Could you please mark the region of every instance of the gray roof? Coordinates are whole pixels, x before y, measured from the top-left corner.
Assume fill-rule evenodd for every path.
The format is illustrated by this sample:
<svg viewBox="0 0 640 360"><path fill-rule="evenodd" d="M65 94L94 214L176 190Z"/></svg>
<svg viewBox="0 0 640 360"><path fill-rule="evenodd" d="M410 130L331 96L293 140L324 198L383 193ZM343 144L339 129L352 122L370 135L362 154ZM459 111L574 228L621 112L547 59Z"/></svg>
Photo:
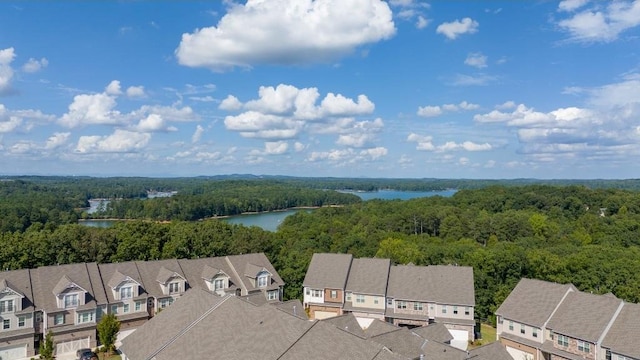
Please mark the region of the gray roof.
<svg viewBox="0 0 640 360"><path fill-rule="evenodd" d="M137 267L136 262L131 261L129 262L117 263L99 264L98 266L106 293L107 301L110 303L116 302L113 296L113 291L110 291L128 278L136 282L140 285L141 289L139 289L139 296L143 296L146 295L142 280ZM104 282L108 280L108 282Z"/></svg>
<svg viewBox="0 0 640 360"><path fill-rule="evenodd" d="M229 256L225 257L230 266L234 268L237 275L240 281L240 284L235 284L248 292L257 289L259 289L252 284L249 277L244 274L247 269L247 265L251 264L250 268L257 267L263 268L271 274L272 283L281 286L285 284L267 258L264 253L252 253L254 254L249 254Z"/></svg>
<svg viewBox="0 0 640 360"><path fill-rule="evenodd" d="M375 319L371 323L365 330L364 328L365 334L369 337L371 337L386 333L397 330L399 327L381 320Z"/></svg>
<svg viewBox="0 0 640 360"><path fill-rule="evenodd" d="M367 337L365 333L359 324L356 318L352 313L342 315L328 318L321 320L322 321L331 324L336 327L343 330L363 338Z"/></svg>
<svg viewBox="0 0 640 360"><path fill-rule="evenodd" d="M508 353L504 345L499 341L494 341L494 342L487 344L481 346L470 350L470 358L476 360L513 360L512 356Z"/></svg>
<svg viewBox="0 0 640 360"><path fill-rule="evenodd" d="M635 304L625 303L624 306L606 335L602 343L603 347L611 349L612 352L624 355L628 357L636 358L640 358L640 348L637 343L640 332L640 304Z"/></svg>
<svg viewBox="0 0 640 360"><path fill-rule="evenodd" d="M387 282L389 276L390 260L388 259L360 258L358 259L353 259L346 286L346 290L355 293L386 296Z"/></svg>
<svg viewBox="0 0 640 360"><path fill-rule="evenodd" d="M616 312L623 302L619 299L609 296L597 295L581 292L573 292L569 293L556 312L548 322L547 327L555 332L571 337L595 343L603 334L608 325L613 319Z"/></svg>
<svg viewBox="0 0 640 360"><path fill-rule="evenodd" d="M444 324L438 323L434 323L426 326L419 327L411 329L413 332L428 340L432 341L436 341L442 343L449 343L453 338L453 337Z"/></svg>
<svg viewBox="0 0 640 360"><path fill-rule="evenodd" d="M22 310L33 309L34 297L30 279L30 270L26 269L22 269L20 270L15 270L0 272L0 279L4 281L3 286L0 291L4 290L8 288L24 297L22 301Z"/></svg>
<svg viewBox="0 0 640 360"><path fill-rule="evenodd" d="M145 261L136 261L136 265L141 278L144 289L150 295L157 298L166 297L163 293L159 281L165 281L175 273L186 279L177 260L175 259L165 259L167 260Z"/></svg>
<svg viewBox="0 0 640 360"><path fill-rule="evenodd" d="M438 265L424 266L400 265L391 267L387 295L396 299L413 300L438 303L475 306L475 300L473 268L464 266L448 266Z"/></svg>
<svg viewBox="0 0 640 360"><path fill-rule="evenodd" d="M429 360L467 360L467 355L466 351L463 351L453 347L433 341L428 341L423 348L423 353L425 354L425 358ZM471 358L475 360L475 358Z"/></svg>
<svg viewBox="0 0 640 360"><path fill-rule="evenodd" d="M38 309L43 309L48 312L52 312L61 310L57 306L55 293L62 291L61 287L73 283L88 292L85 298L86 305L85 308L95 307L96 305L92 283L91 279L96 277L89 274L89 266L92 273L97 272L97 267L95 263L91 264L80 263L76 264L41 267L31 270L34 298L34 303ZM100 287L103 285L99 283L95 287Z"/></svg>
<svg viewBox="0 0 640 360"><path fill-rule="evenodd" d="M303 306L302 302L298 299L290 300L283 302L271 302L267 304L274 306L280 310L304 320L309 320L308 316Z"/></svg>
<svg viewBox="0 0 640 360"><path fill-rule="evenodd" d="M565 285L538 280L522 278L520 281L509 295L496 311L496 315L502 316L503 318L512 320L540 328L548 321L553 312L558 306L569 290L577 291L572 284L565 284Z"/></svg>
<svg viewBox="0 0 640 360"><path fill-rule="evenodd" d="M426 344L427 340L426 340L417 334L405 328L401 328L394 331L375 336L370 338L372 340L383 345L394 353L413 359L419 357L423 352L423 348Z"/></svg>
<svg viewBox="0 0 640 360"><path fill-rule="evenodd" d="M216 257L212 258L188 259L180 259L178 262L182 270L189 285L194 288L208 289L204 279L210 280L219 273L223 273L229 276L230 280L230 288L237 284L241 281L238 277L234 275L232 270L223 257Z"/></svg>
<svg viewBox="0 0 640 360"><path fill-rule="evenodd" d="M352 254L339 254L317 253L313 255L310 263L302 286L318 289L330 288L333 289L344 289L347 281L352 260Z"/></svg>

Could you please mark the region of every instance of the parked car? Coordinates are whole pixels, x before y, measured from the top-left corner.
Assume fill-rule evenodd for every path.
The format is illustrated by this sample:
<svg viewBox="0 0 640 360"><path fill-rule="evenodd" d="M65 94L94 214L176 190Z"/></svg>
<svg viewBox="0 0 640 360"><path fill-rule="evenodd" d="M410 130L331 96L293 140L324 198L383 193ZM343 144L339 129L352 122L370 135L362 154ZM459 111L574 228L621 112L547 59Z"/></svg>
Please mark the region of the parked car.
<svg viewBox="0 0 640 360"><path fill-rule="evenodd" d="M97 359L97 355L89 348L83 348L76 351L76 359L79 360L91 360L93 355L95 355Z"/></svg>

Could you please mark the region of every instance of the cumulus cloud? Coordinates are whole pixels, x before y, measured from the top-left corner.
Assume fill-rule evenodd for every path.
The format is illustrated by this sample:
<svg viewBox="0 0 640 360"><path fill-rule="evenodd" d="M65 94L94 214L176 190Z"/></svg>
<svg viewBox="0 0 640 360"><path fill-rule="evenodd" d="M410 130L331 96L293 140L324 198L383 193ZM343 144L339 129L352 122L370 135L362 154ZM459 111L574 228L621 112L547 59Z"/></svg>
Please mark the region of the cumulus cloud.
<svg viewBox="0 0 640 360"><path fill-rule="evenodd" d="M324 62L337 59L363 45L377 42L392 37L396 31L391 11L387 3L381 0L356 0L352 1L334 0L274 0L270 1L250 0L243 4L229 2L227 12L219 21L217 25L198 29L192 33L184 33L175 53L180 64L192 67L204 67L217 71L223 71L235 67L249 67L256 64L298 64Z"/></svg>
<svg viewBox="0 0 640 360"><path fill-rule="evenodd" d="M484 86L494 82L498 79L494 76L480 73L475 75L457 74L451 83L451 85L456 86Z"/></svg>
<svg viewBox="0 0 640 360"><path fill-rule="evenodd" d="M455 21L447 23L442 23L437 27L436 32L443 35L451 40L455 40L459 36L465 34L472 34L477 32L480 24L476 21L468 17L461 20L456 19Z"/></svg>
<svg viewBox="0 0 640 360"><path fill-rule="evenodd" d="M31 73L35 73L48 66L48 60L45 58L41 58L40 60L32 58L30 58L24 65L23 63L22 69L24 72Z"/></svg>
<svg viewBox="0 0 640 360"><path fill-rule="evenodd" d="M416 143L416 150L439 152L445 152L461 150L472 152L479 151L487 151L493 149L492 145L488 143L477 143L470 141L465 141L461 143L458 143L454 141L448 141L441 145L436 146L433 142L433 138L430 136L420 135L412 133L407 137L407 141Z"/></svg>
<svg viewBox="0 0 640 360"><path fill-rule="evenodd" d="M95 153L125 153L138 151L146 147L151 138L151 134L145 133L134 132L120 129L116 129L113 134L106 136L81 136L78 141L75 152L80 154Z"/></svg>
<svg viewBox="0 0 640 360"><path fill-rule="evenodd" d="M19 118L15 116L11 116L6 120L0 120L0 133L8 133L13 131L19 126L22 124L22 119Z"/></svg>
<svg viewBox="0 0 640 360"><path fill-rule="evenodd" d="M280 155L285 153L288 149L289 144L285 141L278 141L276 142L265 142L265 154L270 155Z"/></svg>
<svg viewBox="0 0 640 360"><path fill-rule="evenodd" d="M238 110L242 108L242 104L237 97L230 95L229 95L219 104L219 109L227 111L231 111Z"/></svg>
<svg viewBox="0 0 640 360"><path fill-rule="evenodd" d="M478 68L486 68L487 66L487 56L483 55L484 54L477 52L479 53L472 53L468 54L468 55L464 62L466 65Z"/></svg>
<svg viewBox="0 0 640 360"><path fill-rule="evenodd" d="M90 95L86 94L76 95L68 108L68 112L59 119L59 123L63 126L71 128L87 124L115 125L121 122L119 111L115 110L116 104L116 98L107 92ZM109 91L113 92L115 87L113 81L109 86L113 88ZM119 90L119 83L117 87Z"/></svg>
<svg viewBox="0 0 640 360"><path fill-rule="evenodd" d="M127 88L126 93L127 97L134 98L146 97L146 94L143 86L131 86Z"/></svg>
<svg viewBox="0 0 640 360"><path fill-rule="evenodd" d="M141 119L137 125L133 127L134 130L140 132L148 132L171 131L175 131L178 129L172 126L168 126L167 124L161 115L154 113L149 115L145 118Z"/></svg>
<svg viewBox="0 0 640 360"><path fill-rule="evenodd" d="M569 41L574 41L590 43L599 42L609 42L617 40L622 33L640 25L640 1L636 0L625 1L621 0L602 3L596 2L591 6L577 12L572 12L584 6L586 1L564 1L559 4L558 11L570 12L570 16L561 20L556 23L560 29L569 34Z"/></svg>
<svg viewBox="0 0 640 360"><path fill-rule="evenodd" d="M57 132L48 138L45 144L45 149L50 150L58 148L63 145L67 142L70 136L70 132L59 133L61 132Z"/></svg>
<svg viewBox="0 0 640 360"><path fill-rule="evenodd" d="M116 96L122 94L121 88L120 81L116 80L112 80L105 89L105 93L108 95Z"/></svg>
<svg viewBox="0 0 640 360"><path fill-rule="evenodd" d="M196 129L193 135L192 136L192 143L196 143L200 141L201 138L203 133L204 133L204 129L201 125L197 125Z"/></svg>
<svg viewBox="0 0 640 360"><path fill-rule="evenodd" d="M351 148L339 150L335 149L328 151L311 152L308 157L307 160L311 162L328 161L337 165L346 165L372 161L380 159L388 154L388 149L381 147L371 148L358 151Z"/></svg>
<svg viewBox="0 0 640 360"><path fill-rule="evenodd" d="M388 2L392 7L397 8L395 12L397 17L403 20L407 21L411 21L415 19L415 25L417 29L422 29L429 25L429 21L424 13L424 11L430 8L430 6L427 2L412 0L392 0Z"/></svg>
<svg viewBox="0 0 640 360"><path fill-rule="evenodd" d="M476 104L470 103L463 101L458 104L446 104L442 105L418 107L417 116L428 117L434 117L439 116L447 112L469 111L478 109L480 106Z"/></svg>
<svg viewBox="0 0 640 360"><path fill-rule="evenodd" d="M14 71L11 65L16 55L13 47L0 50L0 94L6 92L10 89L11 81L13 77Z"/></svg>

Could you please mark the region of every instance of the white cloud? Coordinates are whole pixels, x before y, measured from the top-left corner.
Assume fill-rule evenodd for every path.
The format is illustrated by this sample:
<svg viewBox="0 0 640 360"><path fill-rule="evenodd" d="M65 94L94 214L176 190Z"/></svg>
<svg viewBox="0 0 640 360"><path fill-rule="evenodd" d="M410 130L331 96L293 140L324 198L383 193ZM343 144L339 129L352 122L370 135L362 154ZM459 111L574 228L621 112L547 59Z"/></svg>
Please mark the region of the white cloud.
<svg viewBox="0 0 640 360"><path fill-rule="evenodd" d="M436 30L437 34L442 34L449 39L454 40L459 36L465 34L472 34L478 32L479 23L476 21L468 17L461 20L456 19L455 21L447 23L443 23L438 26Z"/></svg>
<svg viewBox="0 0 640 360"><path fill-rule="evenodd" d="M76 95L73 101L68 108L68 112L59 119L59 123L66 127L72 128L82 125L91 124L114 125L121 122L120 113L114 109L116 105L115 97L105 93L100 93L91 95L86 94ZM111 82L110 86L115 83Z"/></svg>
<svg viewBox="0 0 640 360"><path fill-rule="evenodd" d="M474 110L478 109L480 106L476 104L470 103L463 101L458 104L444 104L441 106L426 106L418 108L417 115L424 117L432 117L439 116L447 112L455 112L463 110L467 111Z"/></svg>
<svg viewBox="0 0 640 360"><path fill-rule="evenodd" d="M361 148L365 146L371 142L374 138L373 134L363 133L355 133L353 134L339 135L338 139L336 142L336 144L344 146L351 147Z"/></svg>
<svg viewBox="0 0 640 360"><path fill-rule="evenodd" d="M571 12L576 10L581 7L582 7L587 4L589 0L564 0L559 3L558 7L558 11L562 11Z"/></svg>
<svg viewBox="0 0 640 360"><path fill-rule="evenodd" d="M417 20L416 21L416 28L421 29L423 29L428 26L429 22L429 20L422 16L418 16Z"/></svg>
<svg viewBox="0 0 640 360"><path fill-rule="evenodd" d="M120 81L116 80L112 80L105 89L105 93L108 95L114 96L121 95L122 93L121 88Z"/></svg>
<svg viewBox="0 0 640 360"><path fill-rule="evenodd" d="M238 110L242 108L242 104L237 97L230 95L229 95L219 104L219 109L229 111Z"/></svg>
<svg viewBox="0 0 640 360"><path fill-rule="evenodd" d="M8 133L13 131L19 126L22 124L22 119L15 116L12 116L7 119L9 120L4 120L0 119L0 133Z"/></svg>
<svg viewBox="0 0 640 360"><path fill-rule="evenodd" d="M365 149L367 150L362 150L360 153L361 156L369 157L373 160L376 160L381 158L387 155L389 150L383 147L374 147L376 148Z"/></svg>
<svg viewBox="0 0 640 360"><path fill-rule="evenodd" d="M193 135L192 136L192 143L196 143L200 141L201 138L203 133L204 133L204 129L201 125L197 125Z"/></svg>
<svg viewBox="0 0 640 360"><path fill-rule="evenodd" d="M426 106L424 107L419 107L417 113L417 115L424 117L433 117L441 115L443 113L441 108L439 107L441 106Z"/></svg>
<svg viewBox="0 0 640 360"><path fill-rule="evenodd" d="M487 56L486 56L481 53L470 53L467 57L464 62L466 65L478 68L486 68L487 66Z"/></svg>
<svg viewBox="0 0 640 360"><path fill-rule="evenodd" d="M180 64L192 67L206 67L218 72L235 67L249 67L256 64L297 64L323 62L334 60L351 52L363 45L380 41L392 37L396 30L388 4L381 0L355 0L351 1L335 0L275 0L269 1L249 0L244 4L229 2L227 13L221 18L216 26L201 28L192 33L184 33L175 54Z"/></svg>
<svg viewBox="0 0 640 360"><path fill-rule="evenodd" d="M294 145L294 150L297 152L301 152L305 150L306 146L300 142L295 142Z"/></svg>
<svg viewBox="0 0 640 360"><path fill-rule="evenodd" d="M90 153L124 153L138 151L146 147L152 135L148 133L141 133L117 129L116 129L113 134L106 136L81 136L78 141L75 151L77 153L83 154Z"/></svg>
<svg viewBox="0 0 640 360"><path fill-rule="evenodd" d="M268 155L280 155L285 153L288 149L288 143L285 141L278 141L276 142L265 142L265 153Z"/></svg>
<svg viewBox="0 0 640 360"><path fill-rule="evenodd" d="M35 73L48 66L48 60L45 58L41 58L40 60L32 58L30 58L22 67L22 71L29 73Z"/></svg>
<svg viewBox="0 0 640 360"><path fill-rule="evenodd" d="M182 107L155 105L143 105L138 109L126 115L127 119L139 119L147 116L151 114L157 114L167 121L178 122L190 122L199 120L199 116L195 113L191 107L187 106Z"/></svg>
<svg viewBox="0 0 640 360"><path fill-rule="evenodd" d="M70 136L70 132L66 132L62 133L57 132L48 138L45 144L45 149L49 150L58 148L59 147L65 144L68 140Z"/></svg>
<svg viewBox="0 0 640 360"><path fill-rule="evenodd" d="M311 162L326 161L339 165L357 164L362 162L373 161L380 159L388 154L388 149L381 147L376 147L374 148L364 149L358 152L357 152L350 148L339 150L334 149L329 151L313 152L308 156L307 160Z"/></svg>
<svg viewBox="0 0 640 360"><path fill-rule="evenodd" d="M559 28L569 34L569 40L574 41L590 43L595 42L609 42L617 40L621 33L640 25L640 0L627 1L619 0L603 3L596 3L592 6L581 11L573 14L568 18L558 21ZM578 1L560 3L559 10L569 11L577 9L582 3Z"/></svg>
<svg viewBox="0 0 640 360"><path fill-rule="evenodd" d="M485 74L469 75L461 74L457 74L451 84L455 86L482 86L487 85L497 80L495 76Z"/></svg>
<svg viewBox="0 0 640 360"><path fill-rule="evenodd" d="M144 86L129 86L126 91L126 95L131 98L136 98L145 97L146 95L144 88Z"/></svg>
<svg viewBox="0 0 640 360"><path fill-rule="evenodd" d="M145 118L141 119L137 125L133 127L134 130L140 132L151 132L170 131L174 131L178 130L175 127L166 125L166 122L161 115L153 113L154 114L150 114Z"/></svg>
<svg viewBox="0 0 640 360"><path fill-rule="evenodd" d="M445 152L463 150L472 152L479 151L487 151L493 149L492 145L488 143L479 144L469 141L465 141L462 143L457 143L453 141L449 141L439 146L434 145L432 137L412 133L407 137L407 141L416 143L416 149L422 151Z"/></svg>
<svg viewBox="0 0 640 360"><path fill-rule="evenodd" d="M323 114L330 115L347 116L364 114L368 114L373 112L375 108L374 104L364 95L359 95L356 102L343 96L344 95L338 94L328 93L326 97L321 101L321 106Z"/></svg>
<svg viewBox="0 0 640 360"><path fill-rule="evenodd" d="M11 62L12 63L16 55L13 47L0 50L0 94L1 94L9 90L14 73L14 71L11 66Z"/></svg>

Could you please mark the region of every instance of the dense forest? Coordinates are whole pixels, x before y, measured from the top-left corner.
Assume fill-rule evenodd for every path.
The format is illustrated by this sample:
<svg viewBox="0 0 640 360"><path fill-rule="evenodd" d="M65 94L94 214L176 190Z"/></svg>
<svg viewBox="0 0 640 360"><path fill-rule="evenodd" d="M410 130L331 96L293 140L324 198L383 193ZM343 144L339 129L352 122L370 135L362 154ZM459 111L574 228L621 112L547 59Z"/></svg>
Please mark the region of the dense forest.
<svg viewBox="0 0 640 360"><path fill-rule="evenodd" d="M476 285L477 316L485 322L521 277L526 277L574 284L581 290L602 294L610 292L627 301L640 302L640 193L635 191L636 181L618 181L627 190L615 189L610 183L540 184L521 183L487 184L483 187L465 186L451 198L433 197L402 201L360 201L326 189L330 186L305 186L297 179L209 179L199 187L160 186L164 179L152 186L140 179L122 180L121 185L108 185L121 192L111 194L135 202L134 197L127 197L122 189L178 190L176 197L162 199L156 205L165 218L150 216L147 208L121 217L174 220L169 222L141 220L122 222L109 229L90 228L76 224L88 199L105 190L84 178L77 184L60 179L14 179L0 183L0 265L4 269L29 268L45 265L90 261L104 262L229 255L253 252L265 252L287 284L285 294L287 298L300 298L302 281L313 252L346 252L358 257L387 257L399 264L444 264L473 266ZM322 207L310 213L303 212L287 217L276 232L268 232L256 227L249 228L217 220L179 221L217 213L213 204L223 198L227 203L251 203L249 211L295 206L318 200L319 193L324 195L316 205L340 203L340 207ZM173 204L185 204L198 202L205 213L193 217L171 211ZM136 206L126 205L123 210L114 207L108 211L132 211ZM138 200L143 204L156 199ZM98 179L107 187L106 179Z"/></svg>

